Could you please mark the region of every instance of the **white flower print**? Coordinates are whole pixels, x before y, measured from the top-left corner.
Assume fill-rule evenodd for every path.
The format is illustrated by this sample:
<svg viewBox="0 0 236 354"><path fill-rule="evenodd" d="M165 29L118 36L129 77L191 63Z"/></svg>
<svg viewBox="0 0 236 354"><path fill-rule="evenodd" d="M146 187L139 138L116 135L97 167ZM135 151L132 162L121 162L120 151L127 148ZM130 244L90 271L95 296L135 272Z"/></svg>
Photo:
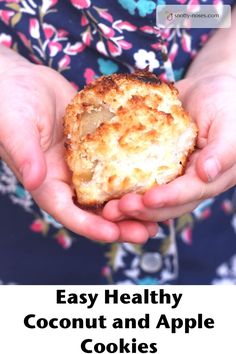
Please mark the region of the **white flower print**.
<svg viewBox="0 0 236 354"><path fill-rule="evenodd" d="M12 44L12 37L10 35L3 33L1 33L0 36L0 44L10 48Z"/></svg>
<svg viewBox="0 0 236 354"><path fill-rule="evenodd" d="M14 204L22 206L26 211L31 212L32 212L32 208L33 202L32 198L29 192L25 190L24 189L18 182L15 176L8 166L7 165L7 164L2 161L0 161L0 194L9 194L9 198Z"/></svg>
<svg viewBox="0 0 236 354"><path fill-rule="evenodd" d="M35 39L39 39L40 37L40 29L39 22L36 18L32 18L31 20L30 18L29 24L29 28L30 36Z"/></svg>
<svg viewBox="0 0 236 354"><path fill-rule="evenodd" d="M156 58L155 53L152 51L147 51L143 49L139 49L136 53L134 53L135 66L140 69L144 69L147 67L149 67L149 71L153 71L155 69L159 67L159 62Z"/></svg>
<svg viewBox="0 0 236 354"><path fill-rule="evenodd" d="M221 284L236 284L236 253L234 256L230 258L227 262L222 263L216 270L216 276L214 280L213 278L212 284L216 285Z"/></svg>
<svg viewBox="0 0 236 354"><path fill-rule="evenodd" d="M43 13L45 14L48 10L50 8L53 6L55 6L57 4L58 0L43 0L42 3L42 8L41 8Z"/></svg>

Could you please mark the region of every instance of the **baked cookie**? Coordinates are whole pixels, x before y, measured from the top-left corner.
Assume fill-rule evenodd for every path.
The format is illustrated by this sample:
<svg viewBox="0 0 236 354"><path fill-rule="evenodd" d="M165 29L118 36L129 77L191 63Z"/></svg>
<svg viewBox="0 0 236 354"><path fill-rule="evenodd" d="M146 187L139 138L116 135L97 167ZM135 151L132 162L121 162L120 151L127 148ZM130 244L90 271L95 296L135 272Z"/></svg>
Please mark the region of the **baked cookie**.
<svg viewBox="0 0 236 354"><path fill-rule="evenodd" d="M195 124L184 110L178 97L178 91L173 85L161 82L156 75L147 71L138 70L132 74L116 74L101 77L78 93L67 107L64 119L64 129L66 140L66 159L69 167L72 172L72 180L79 206L87 208L97 208L112 199L119 198L129 192L143 193L153 186L167 183L183 173L189 155L194 149L197 133L197 129Z"/></svg>

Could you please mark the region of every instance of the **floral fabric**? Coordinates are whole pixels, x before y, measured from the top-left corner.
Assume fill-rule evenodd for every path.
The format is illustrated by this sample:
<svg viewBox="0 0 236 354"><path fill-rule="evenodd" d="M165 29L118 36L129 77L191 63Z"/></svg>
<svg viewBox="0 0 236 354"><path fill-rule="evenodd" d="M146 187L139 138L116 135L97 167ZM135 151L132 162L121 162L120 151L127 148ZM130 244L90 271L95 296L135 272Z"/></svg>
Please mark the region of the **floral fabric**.
<svg viewBox="0 0 236 354"><path fill-rule="evenodd" d="M116 284L124 283L133 284L201 284L236 283L236 196L234 188L216 198L204 201L194 212L182 216L176 220L170 220L162 224L158 234L143 246L125 243L108 245L93 242L72 233L35 205L29 193L21 186L4 162L0 162L0 280L4 284L14 283L23 284ZM171 81L178 80L183 76L194 57L206 41L210 33L207 29L184 30L176 29L163 30L157 26L155 17L156 1L150 0L67 0L12 0L4 1L0 0L0 44L14 49L31 61L52 67L66 77L78 90L101 75L106 75L118 72L131 72L135 67L142 68L149 66L149 70L159 74L162 79ZM165 1L161 0L158 4L207 4L222 5L221 0L206 1L192 0Z"/></svg>

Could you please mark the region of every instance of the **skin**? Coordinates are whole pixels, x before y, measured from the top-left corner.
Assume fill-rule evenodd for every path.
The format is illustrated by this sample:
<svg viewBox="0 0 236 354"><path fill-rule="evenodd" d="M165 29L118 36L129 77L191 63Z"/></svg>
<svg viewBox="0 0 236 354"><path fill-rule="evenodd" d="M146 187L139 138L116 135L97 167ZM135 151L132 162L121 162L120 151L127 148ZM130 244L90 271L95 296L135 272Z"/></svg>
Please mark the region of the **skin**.
<svg viewBox="0 0 236 354"><path fill-rule="evenodd" d="M236 14L234 10L231 29L217 31L200 52L190 68L185 79L177 83L183 105L197 123L199 130L196 152L192 156L187 167L185 175L164 186L154 187L143 195L128 194L119 200L110 201L104 208L100 216L81 210L73 204L70 183L70 173L64 161L62 122L65 107L75 93L70 84L60 75L51 69L31 64L11 50L0 48L0 89L1 95L0 118L0 155L12 169L18 178L31 193L37 204L69 229L91 239L108 242L119 241L142 243L157 232L156 222L178 216L192 210L204 199L221 193L236 184L236 155L235 151L236 137L235 103L236 91L236 69L235 65L236 49L235 41L236 31ZM224 43L224 50L219 50Z"/></svg>
<svg viewBox="0 0 236 354"><path fill-rule="evenodd" d="M146 192L143 196L132 193L126 195L119 200L113 200L106 205L102 214L109 220L116 221L132 217L138 220L161 221L179 216L193 210L202 200L218 195L236 184L236 153L235 149L236 143L236 121L235 117L236 107L236 66L235 62L236 54L236 10L232 15L232 25L230 29L221 29L216 32L196 57L187 74L185 79L180 81L176 84L184 107L196 122L199 130L196 150L189 161L184 175L165 185L153 188Z"/></svg>
<svg viewBox="0 0 236 354"><path fill-rule="evenodd" d="M54 70L46 67L32 64L11 50L0 46L0 95L1 99L0 112L0 155L10 167L18 178L31 193L36 203L58 221L69 229L93 240L108 242L116 241L139 242L144 242L151 236L155 235L157 231L157 225L153 222L141 222L129 219L115 223L107 220L102 216L84 211L75 206L72 201L71 178L70 173L64 161L64 144L62 120L66 106L76 92L70 83Z"/></svg>

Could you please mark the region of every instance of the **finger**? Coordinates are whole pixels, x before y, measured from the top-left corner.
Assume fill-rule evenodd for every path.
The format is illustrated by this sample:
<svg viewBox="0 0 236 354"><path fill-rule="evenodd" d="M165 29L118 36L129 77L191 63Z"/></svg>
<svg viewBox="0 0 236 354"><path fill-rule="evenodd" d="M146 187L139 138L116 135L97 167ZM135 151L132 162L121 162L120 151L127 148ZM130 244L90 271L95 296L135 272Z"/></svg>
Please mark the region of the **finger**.
<svg viewBox="0 0 236 354"><path fill-rule="evenodd" d="M102 213L103 217L109 220L114 221L119 221L125 219L126 217L121 211L119 208L119 200L110 200L104 207Z"/></svg>
<svg viewBox="0 0 236 354"><path fill-rule="evenodd" d="M199 90L197 86L190 79L180 80L177 84L182 100L187 102L187 109L196 120L199 128L198 141L198 146L204 147L200 153L197 161L196 168L198 174L201 179L206 182L214 181L219 175L231 168L236 161L235 147L235 135L236 123L234 113L236 110L236 103L234 98L236 93L235 88L235 79L227 77L226 79L221 81L221 85L212 83L214 89L210 95L204 95L204 86ZM221 99L218 100L218 95L214 96L218 89L221 93ZM199 101L202 104L194 104ZM192 98L188 101L188 97Z"/></svg>
<svg viewBox="0 0 236 354"><path fill-rule="evenodd" d="M109 220L114 221L118 221L123 220L129 218L133 218L141 220L149 220L140 218L141 214L145 212L147 208L144 205L142 199L142 195L137 194L133 193L128 193L119 200L113 200L108 203L107 204L104 208L103 211L103 216Z"/></svg>
<svg viewBox="0 0 236 354"><path fill-rule="evenodd" d="M43 181L46 175L46 165L43 153L41 149L39 132L33 122L21 116L22 119L16 119L9 114L2 116L3 112L0 112L0 138L2 150L5 150L8 157L7 162L15 167L13 168L18 171L17 174L27 190L32 190L38 187Z"/></svg>
<svg viewBox="0 0 236 354"><path fill-rule="evenodd" d="M165 207L176 206L180 206L194 201L204 199L202 198L207 198L207 194L206 184L202 181L196 176L190 175L184 175L165 185L154 187L152 188L143 195L143 203L145 207L150 208L159 209Z"/></svg>
<svg viewBox="0 0 236 354"><path fill-rule="evenodd" d="M120 229L120 234L119 241L121 242L125 242L141 244L145 243L149 238L149 234L147 228L141 223L137 221L125 220L124 221L120 221L118 224Z"/></svg>
<svg viewBox="0 0 236 354"><path fill-rule="evenodd" d="M196 201L188 203L183 205L171 207L159 207L158 209L148 208L142 203L142 195L129 194L122 198L120 202L119 206L122 212L127 215L132 216L136 219L144 221L148 221L157 222L180 216L182 213L186 213L188 211L192 211L196 205L198 205L200 201Z"/></svg>
<svg viewBox="0 0 236 354"><path fill-rule="evenodd" d="M113 200L108 203L105 206L103 210L102 215L107 219L115 222L125 220L130 221L131 216L126 213L120 211L119 206L119 200ZM151 222L150 223L148 219L144 219L148 221L142 221L142 226L143 224L146 228L149 236L151 237L155 236L158 230L158 226L156 222Z"/></svg>
<svg viewBox="0 0 236 354"><path fill-rule="evenodd" d="M203 181L212 182L221 174L225 172L233 166L236 162L235 144L236 140L235 137L236 123L235 119L236 103L234 98L236 92L226 92L224 96L224 87L222 87L222 102L217 102L209 107L207 114L210 115L212 122L211 122L207 136L207 145L201 150L196 163L196 170L199 176ZM201 112L200 119L203 118L203 114L207 113ZM231 96L227 97L224 97L226 94ZM226 99L227 104L223 103Z"/></svg>
<svg viewBox="0 0 236 354"><path fill-rule="evenodd" d="M230 188L235 184L236 166L233 167L223 174L215 181L210 183L206 183L201 180L197 175L192 173L184 175L165 185L157 187L154 187L145 193L143 197L143 202L146 207L151 208L156 208L174 206L179 206L201 200L213 197L225 191Z"/></svg>
<svg viewBox="0 0 236 354"><path fill-rule="evenodd" d="M78 234L88 237L89 239L106 242L113 242L117 240L120 234L119 227L115 224L102 218L101 216L81 210L73 202L72 197L73 197L71 189L67 184L62 181L57 180L52 182L48 181L35 191L31 192L38 205L53 217L59 222L72 231Z"/></svg>
<svg viewBox="0 0 236 354"><path fill-rule="evenodd" d="M179 206L170 207L166 207L155 210L151 215L153 219L150 218L150 214L147 214L147 218L148 216L150 221L151 220L158 222L162 222L167 220L176 218L181 216L185 214L193 211L201 202L201 200L197 201L196 201Z"/></svg>
<svg viewBox="0 0 236 354"><path fill-rule="evenodd" d="M229 142L229 146L227 148L223 148L223 144L222 141L218 140L218 143L214 142L203 149L196 164L196 169L200 178L204 181L211 182L215 180L221 174L231 168L236 161L235 152L233 146Z"/></svg>
<svg viewBox="0 0 236 354"><path fill-rule="evenodd" d="M146 209L144 205L142 200L142 196L138 194L133 193L129 193L120 199L119 204L119 209L123 214L139 219L140 216L145 209Z"/></svg>
<svg viewBox="0 0 236 354"><path fill-rule="evenodd" d="M147 208L142 202L142 197L143 196L131 193L125 196L119 201L112 201L111 206L106 210L110 210L114 206L115 214L113 211L109 216L110 220L114 221L132 217L140 221L146 226L149 234L149 236L155 236L158 230L157 222L164 221L173 218L178 217L184 214L193 210L202 200L192 202L179 206L157 208L159 209ZM145 224L145 220L147 224Z"/></svg>
<svg viewBox="0 0 236 354"><path fill-rule="evenodd" d="M113 221L118 221L125 220L133 218L135 219L147 221L149 220L148 218L144 218L144 219L140 217L145 210L146 212L146 208L144 205L142 201L142 196L134 193L129 193L121 198L120 200L113 200L107 203L104 208L102 214L106 219ZM156 231L156 227L155 225L155 229Z"/></svg>

